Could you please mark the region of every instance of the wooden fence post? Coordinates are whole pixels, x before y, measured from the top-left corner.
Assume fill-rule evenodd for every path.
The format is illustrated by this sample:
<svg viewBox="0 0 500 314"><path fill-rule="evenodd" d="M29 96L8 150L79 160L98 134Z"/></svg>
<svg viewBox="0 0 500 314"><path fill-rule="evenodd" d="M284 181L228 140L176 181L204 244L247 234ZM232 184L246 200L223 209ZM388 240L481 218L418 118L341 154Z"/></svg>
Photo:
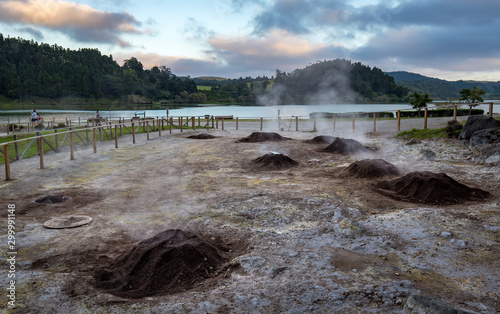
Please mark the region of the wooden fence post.
<svg viewBox="0 0 500 314"><path fill-rule="evenodd" d="M313 119L313 131L316 132L317 130L317 119L316 114Z"/></svg>
<svg viewBox="0 0 500 314"><path fill-rule="evenodd" d="M5 173L6 179L4 180L11 180L10 165L9 153L8 144L5 144L4 147L3 152L4 150L4 155Z"/></svg>
<svg viewBox="0 0 500 314"><path fill-rule="evenodd" d="M299 129L298 124L299 123L298 120L298 116L294 118L296 118L296 122L295 120L296 124L295 122L296 126L296 131L300 130Z"/></svg>
<svg viewBox="0 0 500 314"><path fill-rule="evenodd" d="M489 114L492 118L493 114L493 102L490 102L489 105Z"/></svg>
<svg viewBox="0 0 500 314"><path fill-rule="evenodd" d="M114 133L115 137L115 148L118 148L118 134L117 130L118 126L116 124L115 126L115 135Z"/></svg>
<svg viewBox="0 0 500 314"><path fill-rule="evenodd" d="M162 126L160 126L160 120L157 120L158 129L159 133L159 137L161 137L161 132Z"/></svg>
<svg viewBox="0 0 500 314"><path fill-rule="evenodd" d="M397 112L397 130L399 133L400 129L400 123L401 113L399 109Z"/></svg>
<svg viewBox="0 0 500 314"><path fill-rule="evenodd" d="M97 144L96 133L96 129L94 126L93 131L93 145L94 153L97 153L97 146L96 142Z"/></svg>
<svg viewBox="0 0 500 314"><path fill-rule="evenodd" d="M192 120L192 130L195 130L195 118L193 115Z"/></svg>
<svg viewBox="0 0 500 314"><path fill-rule="evenodd" d="M260 131L264 130L263 129L263 119L261 116L260 121Z"/></svg>
<svg viewBox="0 0 500 314"><path fill-rule="evenodd" d="M173 117L170 117L169 129L169 133L172 134L172 127L173 121Z"/></svg>
<svg viewBox="0 0 500 314"><path fill-rule="evenodd" d="M374 111L373 116L373 132L376 132L376 114Z"/></svg>
<svg viewBox="0 0 500 314"><path fill-rule="evenodd" d="M9 135L9 134L10 130L9 132L10 126L10 119L8 116L7 130L7 135Z"/></svg>
<svg viewBox="0 0 500 314"><path fill-rule="evenodd" d="M236 117L236 130L238 130L238 117Z"/></svg>
<svg viewBox="0 0 500 314"><path fill-rule="evenodd" d="M333 131L335 131L336 127L336 115L333 115Z"/></svg>
<svg viewBox="0 0 500 314"><path fill-rule="evenodd" d="M457 121L457 107L455 104L453 107L453 120L456 121Z"/></svg>
<svg viewBox="0 0 500 314"><path fill-rule="evenodd" d="M424 111L424 129L427 129L428 121L428 108L425 108Z"/></svg>
<svg viewBox="0 0 500 314"><path fill-rule="evenodd" d="M216 120L216 129L218 129L219 128L218 123L219 119L217 117Z"/></svg>
<svg viewBox="0 0 500 314"><path fill-rule="evenodd" d="M149 121L146 121L145 128L146 126L147 140L148 140L150 139L149 134Z"/></svg>
<svg viewBox="0 0 500 314"><path fill-rule="evenodd" d="M133 144L137 143L136 142L135 135L135 124L136 123L132 122L132 134Z"/></svg>
<svg viewBox="0 0 500 314"><path fill-rule="evenodd" d="M207 126L207 132L209 130L210 116L208 116L206 117L207 121L206 128Z"/></svg>
<svg viewBox="0 0 500 314"><path fill-rule="evenodd" d="M356 131L355 130L355 114L353 114L352 119L352 132Z"/></svg>
<svg viewBox="0 0 500 314"><path fill-rule="evenodd" d="M74 133L71 129L70 132L70 160L74 160L75 159L74 156L74 142L73 133Z"/></svg>
<svg viewBox="0 0 500 314"><path fill-rule="evenodd" d="M224 117L222 117L221 122L221 129L224 130Z"/></svg>
<svg viewBox="0 0 500 314"><path fill-rule="evenodd" d="M278 130L281 131L281 117L278 116Z"/></svg>
<svg viewBox="0 0 500 314"><path fill-rule="evenodd" d="M180 117L180 132L183 132L183 117Z"/></svg>
<svg viewBox="0 0 500 314"><path fill-rule="evenodd" d="M17 139L18 141L18 136L16 135L13 136L14 140L15 141L17 141L14 144L15 152L16 160L19 160L19 151L18 144Z"/></svg>
<svg viewBox="0 0 500 314"><path fill-rule="evenodd" d="M44 159L43 144L43 140L41 137L37 139L39 142L39 148L40 164L40 169L44 169Z"/></svg>

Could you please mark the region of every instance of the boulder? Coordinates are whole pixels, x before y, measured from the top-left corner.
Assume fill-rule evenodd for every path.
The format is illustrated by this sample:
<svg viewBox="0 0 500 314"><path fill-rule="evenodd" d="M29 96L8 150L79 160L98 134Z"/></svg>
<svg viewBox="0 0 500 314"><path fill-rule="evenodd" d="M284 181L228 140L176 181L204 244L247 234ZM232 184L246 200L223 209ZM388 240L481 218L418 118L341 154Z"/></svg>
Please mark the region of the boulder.
<svg viewBox="0 0 500 314"><path fill-rule="evenodd" d="M411 295L407 300L403 309L403 313L408 314L412 313L413 314L463 314L471 313L473 312L464 311L457 309L453 308L450 304L442 300L418 295Z"/></svg>
<svg viewBox="0 0 500 314"><path fill-rule="evenodd" d="M485 129L479 130L473 133L473 134L470 138L471 143L478 144L485 144L496 143L500 142L500 128L488 128L490 129Z"/></svg>
<svg viewBox="0 0 500 314"><path fill-rule="evenodd" d="M500 122L492 117L488 116L470 116L467 121L463 127L462 131L459 136L459 139L464 139L469 140L475 132L480 130L487 129L496 128L500 128Z"/></svg>

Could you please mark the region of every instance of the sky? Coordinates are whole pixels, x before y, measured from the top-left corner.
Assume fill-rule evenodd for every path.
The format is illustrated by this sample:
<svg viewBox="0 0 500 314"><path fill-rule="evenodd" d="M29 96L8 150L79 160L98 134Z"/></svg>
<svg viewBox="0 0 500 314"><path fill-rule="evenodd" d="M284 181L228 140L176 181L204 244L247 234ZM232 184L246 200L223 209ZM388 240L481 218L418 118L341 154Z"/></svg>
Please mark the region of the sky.
<svg viewBox="0 0 500 314"><path fill-rule="evenodd" d="M19 37L71 49L96 48L122 65L124 60L135 57L147 68L164 65L180 76L215 76L229 78L265 76L275 76L276 69L289 72L323 60L347 59L387 71L407 71L448 80L500 81L500 1L494 0L305 0L122 0L0 0L0 32L5 37Z"/></svg>

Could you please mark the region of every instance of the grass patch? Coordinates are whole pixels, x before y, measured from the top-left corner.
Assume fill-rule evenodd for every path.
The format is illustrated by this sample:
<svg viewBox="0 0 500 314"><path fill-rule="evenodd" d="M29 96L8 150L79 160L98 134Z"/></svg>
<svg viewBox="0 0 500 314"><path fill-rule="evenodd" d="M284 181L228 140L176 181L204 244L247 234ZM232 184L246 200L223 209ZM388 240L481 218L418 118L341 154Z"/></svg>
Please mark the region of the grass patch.
<svg viewBox="0 0 500 314"><path fill-rule="evenodd" d="M430 129L415 129L415 128L408 131L404 131L400 133L397 134L398 137L404 137L410 139L414 138L415 139L420 139L420 140L432 138L448 138L447 131L446 133L446 128Z"/></svg>
<svg viewBox="0 0 500 314"><path fill-rule="evenodd" d="M213 86L209 86L197 85L197 90L202 91L210 91L212 87Z"/></svg>

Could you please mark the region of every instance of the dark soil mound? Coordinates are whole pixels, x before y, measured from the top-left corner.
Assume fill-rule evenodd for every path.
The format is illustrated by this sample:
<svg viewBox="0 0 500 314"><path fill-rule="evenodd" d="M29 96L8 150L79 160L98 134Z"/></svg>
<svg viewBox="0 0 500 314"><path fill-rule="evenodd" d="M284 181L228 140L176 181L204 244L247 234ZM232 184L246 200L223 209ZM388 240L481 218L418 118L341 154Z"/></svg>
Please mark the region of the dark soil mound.
<svg viewBox="0 0 500 314"><path fill-rule="evenodd" d="M290 138L284 137L276 133L272 132L253 132L252 134L245 138L243 138L237 141L238 142L256 142L275 141L279 141L290 140Z"/></svg>
<svg viewBox="0 0 500 314"><path fill-rule="evenodd" d="M268 153L252 161L252 165L259 170L275 170L286 169L300 164L289 157L285 155L276 153Z"/></svg>
<svg viewBox="0 0 500 314"><path fill-rule="evenodd" d="M491 196L491 194L485 191L479 189L471 188L456 181L450 177L443 173L421 172L412 172L400 178L390 181L379 182L376 186L378 192L384 195L400 201L426 204L443 205L447 205L461 203L465 201L477 201Z"/></svg>
<svg viewBox="0 0 500 314"><path fill-rule="evenodd" d="M321 136L317 136L312 139L304 141L307 143L318 144L331 144L336 138L336 137L324 135L319 135Z"/></svg>
<svg viewBox="0 0 500 314"><path fill-rule="evenodd" d="M378 178L382 177L399 175L399 171L395 166L388 162L384 160L380 159L366 159L364 160L356 161L344 170L341 174L342 177L370 178Z"/></svg>
<svg viewBox="0 0 500 314"><path fill-rule="evenodd" d="M374 152L374 148L367 147L363 145L357 141L352 139L336 138L330 145L320 151L345 155Z"/></svg>
<svg viewBox="0 0 500 314"><path fill-rule="evenodd" d="M188 137L188 138L193 139L213 139L217 137L210 134L202 133L203 134L193 135Z"/></svg>
<svg viewBox="0 0 500 314"><path fill-rule="evenodd" d="M126 255L113 263L109 268L98 270L94 275L96 286L120 297L133 298L139 298L152 295L171 294L190 289L197 283L216 276L222 271L229 267L229 248L222 244L220 240L215 240L190 232L179 230L169 229L141 242Z"/></svg>

